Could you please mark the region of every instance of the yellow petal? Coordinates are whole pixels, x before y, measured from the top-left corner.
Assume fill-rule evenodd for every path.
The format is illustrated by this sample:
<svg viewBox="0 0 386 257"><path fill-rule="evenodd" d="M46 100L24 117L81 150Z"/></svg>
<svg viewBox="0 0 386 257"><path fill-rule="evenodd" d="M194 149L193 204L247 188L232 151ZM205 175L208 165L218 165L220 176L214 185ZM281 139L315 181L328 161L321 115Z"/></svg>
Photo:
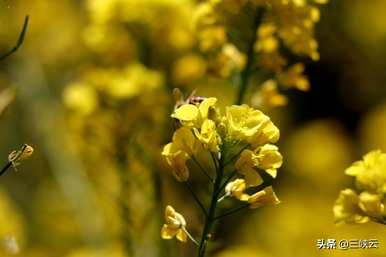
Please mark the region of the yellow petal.
<svg viewBox="0 0 386 257"><path fill-rule="evenodd" d="M364 223L369 221L369 219L360 209L358 205L359 201L358 196L354 190L350 189L346 189L341 191L339 196L334 205L333 210L335 222L356 223Z"/></svg>
<svg viewBox="0 0 386 257"><path fill-rule="evenodd" d="M281 203L280 202L273 190L272 186L270 186L258 192L253 195L248 199L248 203L250 204L250 208L258 208L265 205L275 205L279 203Z"/></svg>
<svg viewBox="0 0 386 257"><path fill-rule="evenodd" d="M198 117L199 112L198 108L194 105L190 104L187 104L183 105L174 111L175 112L170 116L177 119L181 121L182 122L191 122L195 121ZM192 124L190 123L186 123L190 125Z"/></svg>
<svg viewBox="0 0 386 257"><path fill-rule="evenodd" d="M209 109L212 107L214 107L217 101L217 98L211 97L210 98L206 98L199 106L199 110L202 118L204 120L208 118Z"/></svg>
<svg viewBox="0 0 386 257"><path fill-rule="evenodd" d="M181 229L179 229L176 236L177 239L182 242L186 242L187 240L187 234Z"/></svg>
<svg viewBox="0 0 386 257"><path fill-rule="evenodd" d="M171 239L178 233L180 229L177 228L177 229L170 226L171 225L165 224L164 224L161 230L161 237L164 239Z"/></svg>

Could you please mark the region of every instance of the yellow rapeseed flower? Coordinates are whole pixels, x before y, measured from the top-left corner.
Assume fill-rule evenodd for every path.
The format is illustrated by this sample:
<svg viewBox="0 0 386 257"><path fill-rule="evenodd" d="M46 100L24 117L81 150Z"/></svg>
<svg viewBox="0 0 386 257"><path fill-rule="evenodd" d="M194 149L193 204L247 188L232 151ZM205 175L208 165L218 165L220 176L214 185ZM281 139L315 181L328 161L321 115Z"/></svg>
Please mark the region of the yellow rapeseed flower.
<svg viewBox="0 0 386 257"><path fill-rule="evenodd" d="M93 88L83 84L79 83L73 83L66 87L63 96L63 100L65 105L72 110L85 115L92 113L97 107L98 103L97 94Z"/></svg>
<svg viewBox="0 0 386 257"><path fill-rule="evenodd" d="M275 205L280 203L280 201L273 190L272 186L269 186L258 192L254 194L249 197L248 202L251 205L248 207L253 208L258 208L267 205Z"/></svg>
<svg viewBox="0 0 386 257"><path fill-rule="evenodd" d="M286 105L288 101L287 97L279 92L278 86L276 81L270 79L265 82L261 85L260 90L254 94L252 98L252 102L253 106L264 107L277 107Z"/></svg>
<svg viewBox="0 0 386 257"><path fill-rule="evenodd" d="M355 191L351 189L346 189L341 191L339 196L335 203L333 210L335 222L340 223L344 222L345 223L364 223L369 221L369 219L361 210L358 205L359 201L359 197Z"/></svg>
<svg viewBox="0 0 386 257"><path fill-rule="evenodd" d="M187 240L187 235L185 231L186 222L184 218L180 213L176 212L172 206L168 205L165 210L165 216L166 224L164 224L161 230L161 237L164 239L171 239L175 236L178 240L182 242L186 242Z"/></svg>
<svg viewBox="0 0 386 257"><path fill-rule="evenodd" d="M228 183L225 188L226 197L227 196L232 196L240 200L241 201L248 201L249 197L249 195L245 193L246 187L247 189L246 184L244 179L237 179L233 181Z"/></svg>
<svg viewBox="0 0 386 257"><path fill-rule="evenodd" d="M174 175L178 181L184 181L188 180L189 176L189 170L186 164L187 160L197 151L198 147L198 142L190 129L186 127L182 127L175 131L172 142L164 146L162 153L166 160L168 164L172 169Z"/></svg>
<svg viewBox="0 0 386 257"><path fill-rule="evenodd" d="M207 119L202 124L201 129L199 132L198 129L194 128L194 132L198 140L203 144L205 148L209 149L211 152L216 153L220 151L219 146L221 143L221 139L218 134L216 129L216 125L214 121Z"/></svg>
<svg viewBox="0 0 386 257"><path fill-rule="evenodd" d="M228 133L231 137L235 139L244 140L253 146L258 146L262 145L266 143L276 143L280 136L280 133L278 129L272 122L269 117L264 114L260 111L252 108L246 105L238 106L234 105L226 108L226 113Z"/></svg>
<svg viewBox="0 0 386 257"><path fill-rule="evenodd" d="M182 125L191 127L196 126L198 129L201 125L203 121L204 122L208 117L210 109L215 107L217 100L217 99L212 97L211 98L207 98L201 102L198 106L194 104L185 104L176 109L172 115L170 116L180 121Z"/></svg>
<svg viewBox="0 0 386 257"><path fill-rule="evenodd" d="M249 187L256 186L260 185L263 181L261 177L255 169L257 163L256 162L256 157L253 151L246 149L247 150L243 150L235 164L235 167L238 172L243 175L247 186Z"/></svg>
<svg viewBox="0 0 386 257"><path fill-rule="evenodd" d="M369 153L364 156L363 160L355 162L352 166L345 170L345 174L356 177L356 184L360 190L365 190L371 192L383 194L386 193L386 154L381 152L380 150L376 150Z"/></svg>

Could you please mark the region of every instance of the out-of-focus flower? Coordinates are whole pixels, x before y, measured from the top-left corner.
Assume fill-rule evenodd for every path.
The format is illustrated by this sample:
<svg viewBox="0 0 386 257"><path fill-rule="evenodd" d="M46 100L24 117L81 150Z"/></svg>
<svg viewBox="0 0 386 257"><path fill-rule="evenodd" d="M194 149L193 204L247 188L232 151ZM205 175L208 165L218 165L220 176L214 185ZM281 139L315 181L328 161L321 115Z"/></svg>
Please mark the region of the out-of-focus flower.
<svg viewBox="0 0 386 257"><path fill-rule="evenodd" d="M260 191L259 191L248 198L248 203L250 204L250 208L258 208L267 205L275 205L280 203L280 202L273 190L274 189L270 186L269 186Z"/></svg>
<svg viewBox="0 0 386 257"><path fill-rule="evenodd" d="M214 61L210 63L210 72L224 78L228 77L234 73L239 72L244 68L246 61L246 56L237 49L234 45L227 43L222 47L220 52L214 60Z"/></svg>
<svg viewBox="0 0 386 257"><path fill-rule="evenodd" d="M253 106L260 107L275 107L284 106L288 103L288 98L284 95L279 92L277 82L274 80L267 80L267 81L263 83L260 87L260 91L259 89L252 97L251 101Z"/></svg>
<svg viewBox="0 0 386 257"><path fill-rule="evenodd" d="M363 160L355 162L352 166L346 169L345 174L356 177L356 184L359 189L371 192L382 194L386 194L386 154L382 153L379 149L368 153L363 158Z"/></svg>
<svg viewBox="0 0 386 257"><path fill-rule="evenodd" d="M338 185L344 182L345 177L342 171L352 162L352 144L344 128L338 121L321 119L308 122L294 130L288 137L284 145L283 155L286 156L286 166L288 171L299 177L299 179L305 179L315 186L322 182L325 186L320 189L325 190L327 194L332 188L337 189ZM299 151L299 149L308 149L305 151Z"/></svg>
<svg viewBox="0 0 386 257"><path fill-rule="evenodd" d="M203 58L196 54L187 54L178 59L174 64L172 74L173 72L173 79L178 83L188 83L204 76L206 72L207 68L207 64L205 60Z"/></svg>
<svg viewBox="0 0 386 257"><path fill-rule="evenodd" d="M277 50L279 46L279 42L277 38L274 35L277 30L276 26L274 24L270 23L264 23L266 24L261 24L257 32L258 38L254 46L255 51L258 52L271 53Z"/></svg>
<svg viewBox="0 0 386 257"><path fill-rule="evenodd" d="M168 205L165 210L165 216L166 224L163 225L161 232L161 237L164 239L171 239L175 236L179 241L183 242L187 242L187 235L185 231L186 223L185 219L180 213L176 212L172 206Z"/></svg>
<svg viewBox="0 0 386 257"><path fill-rule="evenodd" d="M386 224L385 216L384 197L386 190L386 154L379 151L373 151L365 155L361 161L357 161L345 171L346 174L355 177L356 186L358 191L360 192L359 196L353 189L346 189L341 191L340 195L335 204L334 209L333 208L336 222L357 223L364 223L370 221L374 221L382 224Z"/></svg>
<svg viewBox="0 0 386 257"><path fill-rule="evenodd" d="M333 210L336 222L343 222L364 223L369 221L369 219L361 210L358 205L359 201L359 197L355 191L351 189L346 189L341 191L339 196L335 203Z"/></svg>
<svg viewBox="0 0 386 257"><path fill-rule="evenodd" d="M286 70L278 74L278 82L282 85L287 88L295 88L302 91L306 91L309 90L310 86L308 79L303 73L304 73L305 68L304 64L300 63L298 63L293 65Z"/></svg>
<svg viewBox="0 0 386 257"><path fill-rule="evenodd" d="M98 100L97 95L95 91L92 87L87 86L80 83L75 83L67 86L64 92L63 97L64 104L69 108L78 112L85 115L92 113L96 109L98 105Z"/></svg>

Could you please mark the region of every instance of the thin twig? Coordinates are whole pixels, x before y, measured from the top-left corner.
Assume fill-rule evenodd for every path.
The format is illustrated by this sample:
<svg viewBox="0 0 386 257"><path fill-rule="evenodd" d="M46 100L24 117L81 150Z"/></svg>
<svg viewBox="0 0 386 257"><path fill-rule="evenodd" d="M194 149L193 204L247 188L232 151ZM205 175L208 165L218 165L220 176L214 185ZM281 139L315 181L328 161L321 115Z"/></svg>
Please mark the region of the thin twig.
<svg viewBox="0 0 386 257"><path fill-rule="evenodd" d="M248 81L252 68L254 61L254 45L257 38L257 29L261 22L262 17L264 12L264 8L262 7L258 7L258 8L255 15L252 26L252 36L249 42L247 52L247 62L245 66L240 75L240 81L239 90L237 98L235 102L238 105L242 103L245 95L248 83Z"/></svg>
<svg viewBox="0 0 386 257"><path fill-rule="evenodd" d="M213 153L211 151L210 154L213 161L216 172L218 169L218 165L217 160Z"/></svg>
<svg viewBox="0 0 386 257"><path fill-rule="evenodd" d="M247 144L247 145L241 148L239 152L232 157L227 161L225 162L224 167L233 162L242 152L250 146L250 144Z"/></svg>
<svg viewBox="0 0 386 257"><path fill-rule="evenodd" d="M0 176L4 174L12 165L12 162L8 162L2 169L0 172Z"/></svg>
<svg viewBox="0 0 386 257"><path fill-rule="evenodd" d="M209 179L212 184L214 180L213 179L208 173L201 165L195 157L196 156L192 156L192 159L195 163L200 169L208 179Z"/></svg>
<svg viewBox="0 0 386 257"><path fill-rule="evenodd" d="M194 238L187 230L185 226L182 226L181 228L186 234L193 243L197 246L199 246L199 244Z"/></svg>
<svg viewBox="0 0 386 257"><path fill-rule="evenodd" d="M200 200L199 198L194 191L192 187L188 181L187 181L183 184L185 184L192 195L192 196L203 212L206 218L208 216L207 212L203 204Z"/></svg>
<svg viewBox="0 0 386 257"><path fill-rule="evenodd" d="M240 207L234 209L226 213L215 217L215 220L225 217L238 212L250 206L250 204L245 204L247 205L244 205Z"/></svg>
<svg viewBox="0 0 386 257"><path fill-rule="evenodd" d="M236 169L235 171L234 171L228 176L224 182L220 187L218 192L217 192L218 194L225 188L228 183L237 173Z"/></svg>
<svg viewBox="0 0 386 257"><path fill-rule="evenodd" d="M16 46L15 46L10 50L1 56L0 57L0 61L4 60L5 59L12 54L18 50L23 43L24 41L25 36L27 29L28 25L29 17L28 14L25 18L24 24L21 32L18 39Z"/></svg>

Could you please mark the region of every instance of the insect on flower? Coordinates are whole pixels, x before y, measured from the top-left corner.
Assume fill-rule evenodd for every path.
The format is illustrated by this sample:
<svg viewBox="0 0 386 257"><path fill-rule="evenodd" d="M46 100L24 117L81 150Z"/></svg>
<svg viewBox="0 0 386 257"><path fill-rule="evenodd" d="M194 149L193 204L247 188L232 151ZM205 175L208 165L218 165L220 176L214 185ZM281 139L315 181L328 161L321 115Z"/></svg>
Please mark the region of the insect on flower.
<svg viewBox="0 0 386 257"><path fill-rule="evenodd" d="M196 91L197 90L193 90L192 92L186 100L185 101L184 96L182 92L177 88L176 87L173 91L173 93L176 103L174 109L175 110L179 108L181 106L185 104L199 105L201 103L206 99L207 99L207 97L197 96L195 95Z"/></svg>

